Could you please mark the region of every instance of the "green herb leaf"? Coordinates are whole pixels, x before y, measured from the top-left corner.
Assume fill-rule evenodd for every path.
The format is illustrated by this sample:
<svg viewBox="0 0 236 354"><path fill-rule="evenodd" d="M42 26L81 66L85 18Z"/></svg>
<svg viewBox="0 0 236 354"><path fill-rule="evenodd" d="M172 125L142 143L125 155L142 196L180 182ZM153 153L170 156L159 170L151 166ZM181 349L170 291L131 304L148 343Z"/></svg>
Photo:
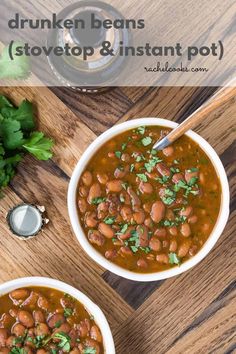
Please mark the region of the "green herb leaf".
<svg viewBox="0 0 236 354"><path fill-rule="evenodd" d="M23 131L30 131L34 129L35 128L35 124L33 114L33 105L28 100L24 100L21 104L18 109L11 107L4 107L1 109L1 113L4 118L8 118L14 120L16 120L20 122L21 128Z"/></svg>
<svg viewBox="0 0 236 354"><path fill-rule="evenodd" d="M108 225L112 225L113 224L115 220L115 216L111 216L110 218L109 216L104 219L104 223Z"/></svg>
<svg viewBox="0 0 236 354"><path fill-rule="evenodd" d="M148 179L146 175L144 174L136 174L137 177L140 178L141 181L146 182L148 181Z"/></svg>
<svg viewBox="0 0 236 354"><path fill-rule="evenodd" d="M0 136L2 139L4 147L10 150L13 150L22 146L25 141L23 137L23 132L22 134L20 122L16 121L18 120L5 119L0 123Z"/></svg>
<svg viewBox="0 0 236 354"><path fill-rule="evenodd" d="M152 142L152 138L150 137L144 137L141 141L143 145L143 146L147 146L151 144Z"/></svg>
<svg viewBox="0 0 236 354"><path fill-rule="evenodd" d="M122 150L123 152L126 148L127 146L127 143L123 143L122 146Z"/></svg>
<svg viewBox="0 0 236 354"><path fill-rule="evenodd" d="M122 154L121 151L115 151L115 156L120 159Z"/></svg>
<svg viewBox="0 0 236 354"><path fill-rule="evenodd" d="M87 347L83 350L83 354L96 354L96 349L92 347Z"/></svg>
<svg viewBox="0 0 236 354"><path fill-rule="evenodd" d="M133 172L135 167L134 164L131 164L130 167L130 172Z"/></svg>
<svg viewBox="0 0 236 354"><path fill-rule="evenodd" d="M145 126L141 126L137 128L137 132L142 135L146 134L145 133L146 126L145 128Z"/></svg>
<svg viewBox="0 0 236 354"><path fill-rule="evenodd" d="M106 199L105 197L95 197L97 198L93 198L91 202L91 204L97 205L107 200Z"/></svg>
<svg viewBox="0 0 236 354"><path fill-rule="evenodd" d="M0 95L0 109L4 108L5 107L10 107L12 108L13 107L12 103L5 97L6 96Z"/></svg>
<svg viewBox="0 0 236 354"><path fill-rule="evenodd" d="M70 317L73 313L73 309L69 308L65 308L64 311L64 315L66 318Z"/></svg>
<svg viewBox="0 0 236 354"><path fill-rule="evenodd" d="M180 259L176 254L177 253L172 253L174 252L170 253L169 254L169 263L173 265L174 264L180 265L181 262Z"/></svg>
<svg viewBox="0 0 236 354"><path fill-rule="evenodd" d="M24 148L38 159L41 160L47 160L51 158L52 154L51 149L53 145L53 141L50 139L46 138L42 132L35 132L31 133L30 137L23 145Z"/></svg>
<svg viewBox="0 0 236 354"><path fill-rule="evenodd" d="M61 341L58 343L58 347L62 349L63 351L68 352L69 352L71 347L70 344L71 338L66 333L62 332L60 332L56 333L53 337L58 339Z"/></svg>

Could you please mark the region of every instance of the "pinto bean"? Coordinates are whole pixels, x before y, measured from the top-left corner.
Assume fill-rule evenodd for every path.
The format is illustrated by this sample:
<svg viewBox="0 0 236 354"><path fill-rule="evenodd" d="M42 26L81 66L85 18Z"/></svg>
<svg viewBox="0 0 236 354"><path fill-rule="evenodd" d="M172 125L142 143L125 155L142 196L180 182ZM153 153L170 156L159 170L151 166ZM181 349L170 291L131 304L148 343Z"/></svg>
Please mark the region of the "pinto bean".
<svg viewBox="0 0 236 354"><path fill-rule="evenodd" d="M122 181L118 179L116 180L112 180L107 182L106 186L108 194L110 192L118 193L121 192L123 188L122 185Z"/></svg>
<svg viewBox="0 0 236 354"><path fill-rule="evenodd" d="M25 300L29 295L29 291L26 289L17 289L13 291L10 294L10 298L14 300Z"/></svg>
<svg viewBox="0 0 236 354"><path fill-rule="evenodd" d="M143 268L147 268L148 267L148 263L147 262L144 258L140 258L139 260L138 258L137 265L138 267Z"/></svg>
<svg viewBox="0 0 236 354"><path fill-rule="evenodd" d="M162 151L164 155L168 157L173 155L174 151L174 150L173 146L169 146L165 148L162 150Z"/></svg>
<svg viewBox="0 0 236 354"><path fill-rule="evenodd" d="M99 326L93 325L91 328L90 333L90 337L98 342L100 342L101 344L102 340L102 336L99 328L97 327Z"/></svg>
<svg viewBox="0 0 236 354"><path fill-rule="evenodd" d="M135 193L131 187L128 187L127 191L131 199L131 203L133 207L139 207L141 206L141 202L139 198L136 193Z"/></svg>
<svg viewBox="0 0 236 354"><path fill-rule="evenodd" d="M165 213L165 206L163 202L161 201L155 201L157 202L153 203L150 215L152 219L155 223L159 223L164 217Z"/></svg>
<svg viewBox="0 0 236 354"><path fill-rule="evenodd" d="M124 240L128 239L128 237L129 239L131 235L131 231L135 230L135 227L133 226L129 226L126 231L122 234L119 234L119 239Z"/></svg>
<svg viewBox="0 0 236 354"><path fill-rule="evenodd" d="M197 245L192 245L189 250L189 254L191 257L195 255L197 253L198 249Z"/></svg>
<svg viewBox="0 0 236 354"><path fill-rule="evenodd" d="M79 188L79 195L82 197L87 197L88 195L88 189L86 187L82 186Z"/></svg>
<svg viewBox="0 0 236 354"><path fill-rule="evenodd" d="M130 160L130 155L128 153L124 153L121 155L121 159L123 162L127 162L127 164Z"/></svg>
<svg viewBox="0 0 236 354"><path fill-rule="evenodd" d="M92 173L88 171L85 171L82 176L81 179L84 185L88 187L91 185L93 180Z"/></svg>
<svg viewBox="0 0 236 354"><path fill-rule="evenodd" d="M177 183L181 181L181 180L184 181L184 177L182 173L175 173L172 177L172 179L173 183L177 184Z"/></svg>
<svg viewBox="0 0 236 354"><path fill-rule="evenodd" d="M125 256L132 256L133 254L133 253L129 247L127 246L123 246L120 248L120 252Z"/></svg>
<svg viewBox="0 0 236 354"><path fill-rule="evenodd" d="M162 239L166 237L167 233L166 229L164 228L158 228L157 230L156 228L154 235Z"/></svg>
<svg viewBox="0 0 236 354"><path fill-rule="evenodd" d="M201 171L199 175L199 180L202 185L206 184L205 183L205 177L203 173Z"/></svg>
<svg viewBox="0 0 236 354"><path fill-rule="evenodd" d="M38 349L36 353L37 354L47 354L48 352L44 349Z"/></svg>
<svg viewBox="0 0 236 354"><path fill-rule="evenodd" d="M189 237L191 235L191 231L190 227L188 223L185 223L181 225L180 230L181 234L185 237Z"/></svg>
<svg viewBox="0 0 236 354"><path fill-rule="evenodd" d="M18 313L18 319L21 324L27 328L33 327L34 325L34 321L33 317L30 312L24 310L20 310Z"/></svg>
<svg viewBox="0 0 236 354"><path fill-rule="evenodd" d="M146 226L151 229L153 226L153 220L152 222L151 218L146 218L144 221L145 226Z"/></svg>
<svg viewBox="0 0 236 354"><path fill-rule="evenodd" d="M34 316L35 323L43 323L45 322L45 318L44 313L40 310L35 310L33 313L33 318Z"/></svg>
<svg viewBox="0 0 236 354"><path fill-rule="evenodd" d="M175 218L174 212L170 209L167 209L166 212L166 218L169 220L174 220Z"/></svg>
<svg viewBox="0 0 236 354"><path fill-rule="evenodd" d="M188 253L191 245L191 241L190 240L186 240L180 244L178 251L178 257L182 258L186 256Z"/></svg>
<svg viewBox="0 0 236 354"><path fill-rule="evenodd" d="M121 179L125 177L125 176L129 171L129 167L128 165L123 168L117 167L114 173L115 178Z"/></svg>
<svg viewBox="0 0 236 354"><path fill-rule="evenodd" d="M179 216L183 216L188 217L192 214L193 210L192 206L188 206L186 207L181 209L179 214L181 215Z"/></svg>
<svg viewBox="0 0 236 354"><path fill-rule="evenodd" d="M78 328L80 336L81 337L83 338L88 336L90 331L90 321L87 319L83 319L85 320L82 320L79 324Z"/></svg>
<svg viewBox="0 0 236 354"><path fill-rule="evenodd" d="M188 184L192 178L197 177L198 177L198 171L194 171L192 172L189 170L185 170L185 179Z"/></svg>
<svg viewBox="0 0 236 354"><path fill-rule="evenodd" d="M145 218L145 214L143 210L141 209L140 209L134 213L133 216L134 221L138 224L142 224L144 222Z"/></svg>
<svg viewBox="0 0 236 354"><path fill-rule="evenodd" d="M176 252L178 245L177 246L177 241L174 239L173 238L170 242L169 249L170 252Z"/></svg>
<svg viewBox="0 0 236 354"><path fill-rule="evenodd" d="M11 317L16 318L18 315L19 309L13 308L9 310L9 313Z"/></svg>
<svg viewBox="0 0 236 354"><path fill-rule="evenodd" d="M155 259L155 255L153 254L147 254L146 258L148 259L146 260L154 261Z"/></svg>
<svg viewBox="0 0 236 354"><path fill-rule="evenodd" d="M99 231L95 230L90 230L88 233L88 237L89 241L93 244L96 244L98 246L102 246L104 244L105 240L103 236Z"/></svg>
<svg viewBox="0 0 236 354"><path fill-rule="evenodd" d="M13 334L17 337L21 337L25 335L26 331L25 325L24 327L21 323L16 323L12 328L12 334Z"/></svg>
<svg viewBox="0 0 236 354"><path fill-rule="evenodd" d="M107 202L104 202L100 203L97 207L97 215L98 219L104 219L107 214L108 208L108 204Z"/></svg>
<svg viewBox="0 0 236 354"><path fill-rule="evenodd" d="M0 323L0 328L7 327L9 327L12 321L12 316L11 318L10 314L5 313L1 318Z"/></svg>
<svg viewBox="0 0 236 354"><path fill-rule="evenodd" d="M85 200L83 199L79 199L78 201L78 205L80 212L84 214L86 212L88 204L87 206L87 204Z"/></svg>
<svg viewBox="0 0 236 354"><path fill-rule="evenodd" d="M62 332L68 334L71 330L71 325L70 327L69 323L65 322L66 323L61 324L58 328L54 329L53 334L54 336L56 333L60 333Z"/></svg>
<svg viewBox="0 0 236 354"><path fill-rule="evenodd" d="M47 311L49 308L49 303L48 299L44 296L40 295L37 303L39 308L40 308L45 311Z"/></svg>
<svg viewBox="0 0 236 354"><path fill-rule="evenodd" d="M168 264L169 260L167 254L163 254L165 253L162 254L158 254L156 257L156 261L160 263L167 264Z"/></svg>
<svg viewBox="0 0 236 354"><path fill-rule="evenodd" d="M49 317L47 320L48 326L51 328L55 328L58 323L62 324L63 323L65 322L65 316L64 318L63 314L57 313L55 313L50 316Z"/></svg>
<svg viewBox="0 0 236 354"><path fill-rule="evenodd" d="M168 228L169 233L173 236L177 236L178 235L178 231L176 226L173 226Z"/></svg>
<svg viewBox="0 0 236 354"><path fill-rule="evenodd" d="M6 329L2 328L0 328L0 347L4 347L6 345L6 341L8 337L8 334Z"/></svg>
<svg viewBox="0 0 236 354"><path fill-rule="evenodd" d="M114 249L110 249L105 252L105 257L108 259L115 259L113 258L117 257L117 251Z"/></svg>
<svg viewBox="0 0 236 354"><path fill-rule="evenodd" d="M159 239L154 237L152 237L149 242L149 248L150 246L151 250L156 251L160 251L161 249L161 243Z"/></svg>
<svg viewBox="0 0 236 354"><path fill-rule="evenodd" d="M15 336L9 336L6 341L5 344L7 347L20 346L19 342L18 344L17 342L15 346L15 342L16 338ZM1 339L0 341L0 347L1 345Z"/></svg>
<svg viewBox="0 0 236 354"><path fill-rule="evenodd" d="M150 172L146 172L146 175L152 180L156 180L159 176L159 174L154 172L148 173Z"/></svg>
<svg viewBox="0 0 236 354"><path fill-rule="evenodd" d="M85 216L85 222L87 226L87 227L92 228L96 227L96 226L98 222L96 219L96 214L97 213L93 212L90 211L86 213Z"/></svg>
<svg viewBox="0 0 236 354"><path fill-rule="evenodd" d="M139 185L139 189L141 193L145 194L149 194L153 193L153 188L151 184L150 183L141 181Z"/></svg>
<svg viewBox="0 0 236 354"><path fill-rule="evenodd" d="M35 329L35 335L38 336L45 336L50 334L50 331L48 326L46 325L48 324L42 323L38 323Z"/></svg>
<svg viewBox="0 0 236 354"><path fill-rule="evenodd" d="M3 348L0 348L0 354L6 354L10 353L10 349L5 347L1 347Z"/></svg>
<svg viewBox="0 0 236 354"><path fill-rule="evenodd" d="M143 204L143 208L145 212L150 213L151 212L152 204L151 202L148 202Z"/></svg>
<svg viewBox="0 0 236 354"><path fill-rule="evenodd" d="M126 191L122 191L120 194L120 201L126 205L131 205L131 201L129 196L127 192Z"/></svg>
<svg viewBox="0 0 236 354"><path fill-rule="evenodd" d="M98 173L97 176L97 178L100 184L105 185L108 181L108 175L104 173Z"/></svg>
<svg viewBox="0 0 236 354"><path fill-rule="evenodd" d="M133 214L131 208L127 206L123 206L120 211L121 217L122 217L124 221L129 222L132 220L133 216Z"/></svg>
<svg viewBox="0 0 236 354"><path fill-rule="evenodd" d="M198 218L196 215L193 215L188 218L188 223L193 224L195 224L197 222Z"/></svg>
<svg viewBox="0 0 236 354"><path fill-rule="evenodd" d="M98 228L99 232L104 236L107 238L111 238L110 239L114 237L115 233L111 226L106 224L107 223L101 222L103 223L99 223Z"/></svg>
<svg viewBox="0 0 236 354"><path fill-rule="evenodd" d="M136 229L139 240L139 246L142 247L147 247L149 244L148 234L148 230L146 226L144 225L138 225Z"/></svg>
<svg viewBox="0 0 236 354"><path fill-rule="evenodd" d="M163 176L165 176L170 177L171 173L170 168L166 166L166 165L162 163L158 163L156 166L158 172Z"/></svg>
<svg viewBox="0 0 236 354"><path fill-rule="evenodd" d="M163 240L162 243L162 247L165 248L169 248L169 241L167 240Z"/></svg>
<svg viewBox="0 0 236 354"><path fill-rule="evenodd" d="M88 202L91 204L95 198L96 198L100 197L102 193L100 185L98 183L94 183L90 188L88 196Z"/></svg>

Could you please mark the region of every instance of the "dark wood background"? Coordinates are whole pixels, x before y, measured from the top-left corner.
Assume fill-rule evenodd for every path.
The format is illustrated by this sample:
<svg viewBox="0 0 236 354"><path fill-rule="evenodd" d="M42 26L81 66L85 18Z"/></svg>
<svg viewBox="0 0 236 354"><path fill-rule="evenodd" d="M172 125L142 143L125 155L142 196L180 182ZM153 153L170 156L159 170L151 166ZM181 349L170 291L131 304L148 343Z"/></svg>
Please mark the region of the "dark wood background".
<svg viewBox="0 0 236 354"><path fill-rule="evenodd" d="M178 87L153 87L116 88L98 95L85 95L68 88L10 87L1 87L0 93L5 94L17 104L24 98L33 101L37 109L36 115L39 127L56 141L53 160L46 162L39 162L28 156L20 165L17 175L5 193L4 199L0 201L0 218L1 222L0 235L0 281L2 282L19 277L35 275L53 277L64 281L80 289L101 307L108 319L112 329L118 354L189 354L197 353L207 354L236 353L235 331L236 327L235 275L236 185L236 102L233 98L229 103L212 114L196 129L215 149L220 156L228 174L231 191L231 215L225 231L210 254L195 268L179 276L164 281L148 283L139 283L125 280L106 271L96 264L84 253L72 232L67 211L66 198L69 179L75 165L82 153L94 138L113 125L126 120L139 117L161 117L181 122L214 92L216 88ZM27 242L19 241L12 236L7 227L5 216L9 208L23 201L45 205L50 223L38 237Z"/></svg>

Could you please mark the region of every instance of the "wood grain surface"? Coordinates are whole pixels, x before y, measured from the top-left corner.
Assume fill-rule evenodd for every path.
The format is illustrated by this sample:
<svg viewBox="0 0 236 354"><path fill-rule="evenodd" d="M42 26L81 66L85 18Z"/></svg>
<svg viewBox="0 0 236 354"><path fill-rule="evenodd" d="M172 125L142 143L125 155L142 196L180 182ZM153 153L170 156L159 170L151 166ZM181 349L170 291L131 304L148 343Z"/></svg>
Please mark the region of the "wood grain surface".
<svg viewBox="0 0 236 354"><path fill-rule="evenodd" d="M235 97L207 117L195 130L203 136L215 149L220 156L227 171L231 190L231 214L226 229L210 254L198 265L191 270L177 277L160 282L140 283L125 280L106 271L96 264L84 253L72 232L67 211L66 198L68 184L73 168L83 152L96 136L115 124L129 119L152 116L165 118L181 122L212 95L216 88L178 87L115 88L99 95L83 95L69 88L10 87L1 87L0 93L6 95L17 104L24 98L33 101L36 107L35 114L39 127L55 140L54 155L53 159L47 162L39 162L28 156L19 166L18 173L5 193L5 197L0 202L0 218L1 222L0 237L0 282L31 275L48 276L62 280L80 289L101 307L107 317L112 329L118 354L212 354L223 354L236 353L235 333L236 329L235 235L236 229L236 105ZM5 217L8 209L23 201L45 205L50 222L39 236L27 242L19 241L10 234Z"/></svg>

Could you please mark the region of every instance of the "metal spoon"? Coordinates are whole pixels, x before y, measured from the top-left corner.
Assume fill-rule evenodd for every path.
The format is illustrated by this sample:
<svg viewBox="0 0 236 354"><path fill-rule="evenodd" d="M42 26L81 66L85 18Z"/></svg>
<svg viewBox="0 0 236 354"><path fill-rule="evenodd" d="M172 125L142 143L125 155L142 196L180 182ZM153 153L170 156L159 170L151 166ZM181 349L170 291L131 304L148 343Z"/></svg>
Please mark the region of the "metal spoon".
<svg viewBox="0 0 236 354"><path fill-rule="evenodd" d="M216 92L210 99L194 112L177 127L174 129L166 136L154 144L153 149L162 150L173 143L175 141L187 131L193 128L197 125L213 111L233 97L236 97L236 87L231 85L235 84L236 79L234 79L226 86L225 86Z"/></svg>

